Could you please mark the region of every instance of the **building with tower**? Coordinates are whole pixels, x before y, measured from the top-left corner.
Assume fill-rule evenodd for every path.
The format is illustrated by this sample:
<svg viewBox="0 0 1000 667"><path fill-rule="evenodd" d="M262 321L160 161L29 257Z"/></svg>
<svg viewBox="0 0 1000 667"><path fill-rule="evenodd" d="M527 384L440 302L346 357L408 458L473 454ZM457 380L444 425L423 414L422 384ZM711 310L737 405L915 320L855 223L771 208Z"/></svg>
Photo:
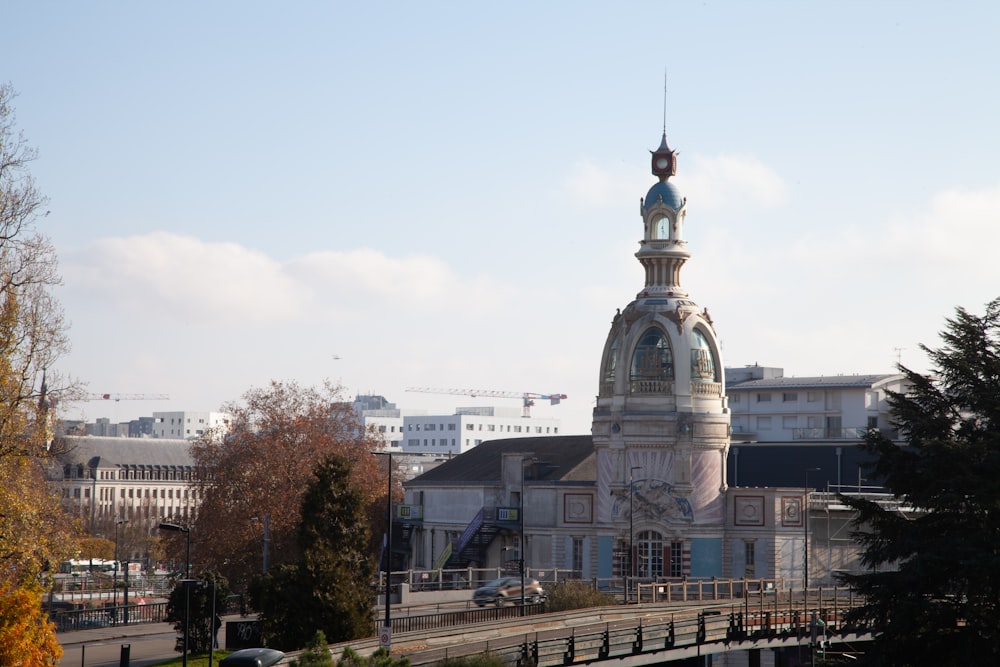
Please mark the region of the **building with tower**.
<svg viewBox="0 0 1000 667"><path fill-rule="evenodd" d="M406 503L397 506L393 550L397 563L428 569L506 566L522 552L528 570L567 569L586 579L775 578L795 587L813 582L830 585L835 571L861 571L850 512L836 493L855 493L848 485L857 476L856 493L884 503L890 500L860 481L864 455L856 446L868 428L892 429L886 392L903 391L900 375L837 376L833 378L784 378L781 369L753 367L725 369L713 320L681 284L681 270L691 255L683 235L687 202L670 179L677 171L677 153L669 148L665 132L652 157L652 173L657 179L640 203L642 234L635 256L644 270L644 284L632 300L614 315L600 359L591 435L491 439L406 482Z"/></svg>
<svg viewBox="0 0 1000 667"><path fill-rule="evenodd" d="M630 576L712 576L721 574L725 521L726 464L730 421L723 389L725 385L720 349L711 317L693 301L681 283L681 270L690 256L683 233L687 201L669 179L676 173L677 155L668 146L665 132L659 146L652 154L652 172L658 179L640 203L643 234L636 257L645 271L645 284L633 300L615 315L604 348L592 432L597 471L596 524L599 569L605 577L615 572Z"/></svg>
<svg viewBox="0 0 1000 667"><path fill-rule="evenodd" d="M642 234L636 257L645 272L644 284L634 299L615 315L602 354L591 438L571 438L541 453L536 442L483 443L474 462L470 451L407 483L408 503L421 506L418 523L399 535L413 535L415 562L458 565L502 559L498 551L522 528L526 533L525 556L538 566L574 569L589 577L722 576L725 538L726 468L730 422L726 406L724 370L717 337L708 311L698 307L681 284L681 269L690 256L683 232L687 201L669 179L676 174L677 154L668 147L665 131L659 146L652 154L652 173L658 179L640 203ZM492 456L504 465L478 465ZM508 452L504 457L488 453L501 448ZM509 516L521 514L521 521L510 523Z"/></svg>

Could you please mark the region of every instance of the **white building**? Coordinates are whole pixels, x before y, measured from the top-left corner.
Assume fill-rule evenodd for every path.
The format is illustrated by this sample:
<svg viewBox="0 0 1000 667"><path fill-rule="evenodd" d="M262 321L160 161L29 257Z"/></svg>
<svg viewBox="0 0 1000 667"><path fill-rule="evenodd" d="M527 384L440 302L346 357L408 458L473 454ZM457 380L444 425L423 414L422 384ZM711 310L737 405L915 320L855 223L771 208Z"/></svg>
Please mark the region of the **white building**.
<svg viewBox="0 0 1000 667"><path fill-rule="evenodd" d="M806 377L784 377L782 369L755 366L727 370L727 390L731 415L733 443L744 442L776 443L783 442L808 443L857 441L871 428L880 429L894 439L895 431L891 423L887 391L900 392L905 390L905 376L898 374L843 375Z"/></svg>
<svg viewBox="0 0 1000 667"><path fill-rule="evenodd" d="M507 407L460 407L451 415L411 415L403 417L404 436L401 445L403 452L415 454L430 454L440 456L453 456L466 452L485 441L510 438L555 436L560 434L560 421L556 419L523 416L521 410Z"/></svg>
<svg viewBox="0 0 1000 667"><path fill-rule="evenodd" d="M152 437L168 439L192 439L201 436L208 429L227 424L229 419L229 415L221 412L182 411L178 412L153 412Z"/></svg>
<svg viewBox="0 0 1000 667"><path fill-rule="evenodd" d="M200 500L195 468L188 440L77 436L62 436L56 440L57 465L52 468L49 478L59 490L63 503L91 533L112 534L116 521L127 521L133 526L142 526L151 532L160 520L188 525L193 520Z"/></svg>
<svg viewBox="0 0 1000 667"><path fill-rule="evenodd" d="M398 408L383 397L378 395L357 395L352 405L353 409L365 430L373 429L382 435L388 448L395 451L401 449L404 425L403 418L404 411Z"/></svg>

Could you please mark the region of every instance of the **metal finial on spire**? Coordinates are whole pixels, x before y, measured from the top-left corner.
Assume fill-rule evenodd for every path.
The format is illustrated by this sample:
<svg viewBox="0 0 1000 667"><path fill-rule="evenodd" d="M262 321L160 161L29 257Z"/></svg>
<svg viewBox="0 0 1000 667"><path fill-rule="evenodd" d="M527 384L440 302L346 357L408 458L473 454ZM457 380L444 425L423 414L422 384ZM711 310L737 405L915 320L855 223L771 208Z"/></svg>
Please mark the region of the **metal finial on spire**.
<svg viewBox="0 0 1000 667"><path fill-rule="evenodd" d="M667 73L665 67L664 77L663 118L663 132L660 145L655 151L652 151L652 173L664 181L676 173L676 152L671 150L667 144L666 133L667 80Z"/></svg>
<svg viewBox="0 0 1000 667"><path fill-rule="evenodd" d="M663 135L665 138L666 128L666 118L667 96L667 71L665 67L664 76L664 83L663 106Z"/></svg>

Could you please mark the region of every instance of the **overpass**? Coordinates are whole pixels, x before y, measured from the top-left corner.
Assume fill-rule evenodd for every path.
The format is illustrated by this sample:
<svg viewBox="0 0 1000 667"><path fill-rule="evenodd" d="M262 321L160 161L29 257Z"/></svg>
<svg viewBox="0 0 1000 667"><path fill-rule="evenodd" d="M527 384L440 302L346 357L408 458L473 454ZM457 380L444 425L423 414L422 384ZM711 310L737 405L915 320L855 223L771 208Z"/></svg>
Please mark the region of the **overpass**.
<svg viewBox="0 0 1000 667"><path fill-rule="evenodd" d="M845 625L844 614L861 602L857 596L845 588L810 589L806 594L764 589L737 597L649 602L544 614L544 604L525 607L505 607L399 618L393 623L392 654L407 657L414 667L428 666L444 659L489 652L501 656L507 664L549 666L615 661L616 667L635 667L678 661L705 664L705 656L735 651L749 651L749 665L761 665L761 650L800 648L805 657L825 651L849 652L852 643L871 640L870 629ZM365 656L375 651L380 644L376 638L330 646L336 658L347 645Z"/></svg>

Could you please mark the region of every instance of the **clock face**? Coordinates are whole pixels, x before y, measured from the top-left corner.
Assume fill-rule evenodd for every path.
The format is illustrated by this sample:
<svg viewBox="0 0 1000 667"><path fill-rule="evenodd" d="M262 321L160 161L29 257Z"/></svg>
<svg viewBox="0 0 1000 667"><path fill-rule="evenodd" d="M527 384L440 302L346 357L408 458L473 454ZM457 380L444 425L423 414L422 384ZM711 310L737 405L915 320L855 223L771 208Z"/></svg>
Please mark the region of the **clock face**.
<svg viewBox="0 0 1000 667"><path fill-rule="evenodd" d="M670 161L665 157L658 157L655 164L658 169L666 169Z"/></svg>

